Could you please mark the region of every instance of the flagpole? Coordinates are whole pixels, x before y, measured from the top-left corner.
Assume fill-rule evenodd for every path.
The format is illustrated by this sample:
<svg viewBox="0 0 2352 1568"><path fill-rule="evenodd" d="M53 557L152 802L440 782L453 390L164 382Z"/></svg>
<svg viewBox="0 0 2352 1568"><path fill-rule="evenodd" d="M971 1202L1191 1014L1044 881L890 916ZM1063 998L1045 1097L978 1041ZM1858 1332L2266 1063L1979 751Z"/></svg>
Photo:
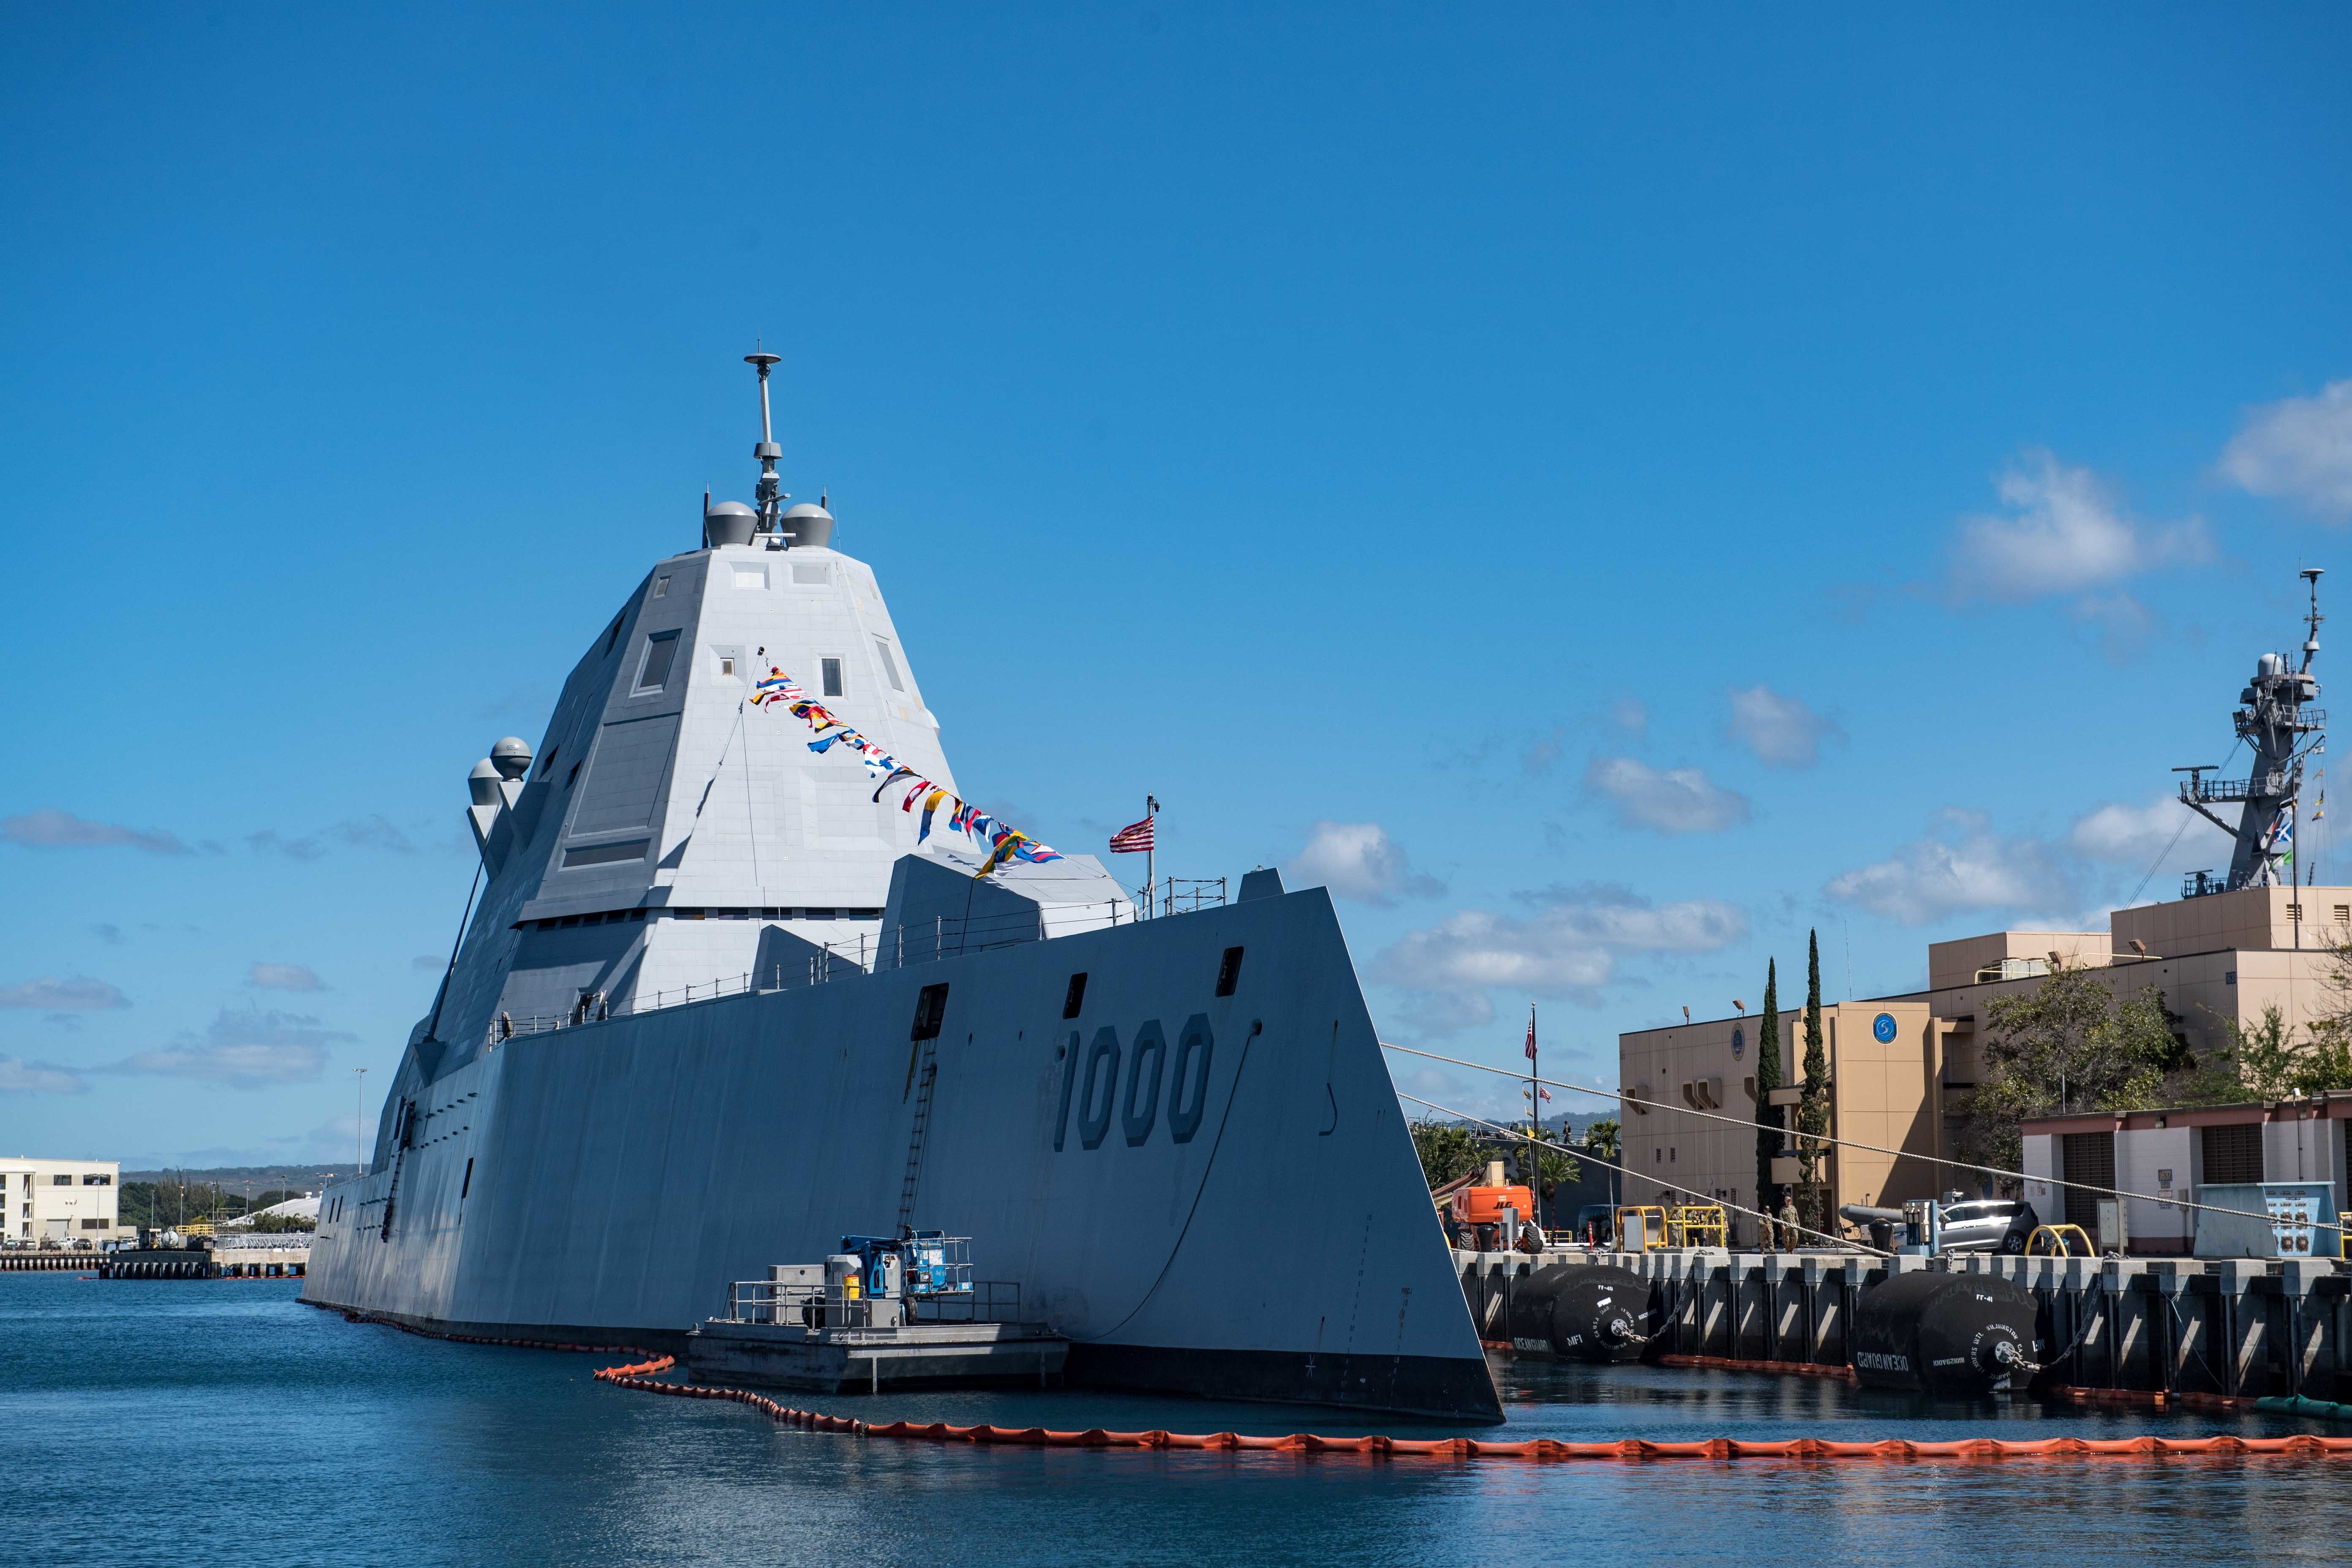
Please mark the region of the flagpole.
<svg viewBox="0 0 2352 1568"><path fill-rule="evenodd" d="M1531 1002L1527 1052L1530 1064L1529 1093L1530 1121L1529 1139L1530 1152L1529 1194L1532 1223L1541 1229L1540 1153L1537 1133L1540 1121L1539 1080L1536 1021L1536 1005Z"/></svg>
<svg viewBox="0 0 2352 1568"><path fill-rule="evenodd" d="M1158 804L1155 797L1147 794L1147 822L1148 827L1147 848L1146 916L1150 919L1155 912L1156 847L1156 814Z"/></svg>

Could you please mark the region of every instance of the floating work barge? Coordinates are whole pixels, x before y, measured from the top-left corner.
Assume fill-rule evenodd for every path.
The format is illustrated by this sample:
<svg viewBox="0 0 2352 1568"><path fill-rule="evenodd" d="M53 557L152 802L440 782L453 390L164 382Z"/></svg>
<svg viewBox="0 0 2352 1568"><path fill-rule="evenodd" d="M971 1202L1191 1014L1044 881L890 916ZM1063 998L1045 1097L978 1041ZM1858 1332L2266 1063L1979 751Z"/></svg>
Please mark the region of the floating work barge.
<svg viewBox="0 0 2352 1568"><path fill-rule="evenodd" d="M818 1265L772 1265L768 1279L731 1284L726 1317L709 1319L688 1335L683 1361L695 1380L826 1391L1035 1382L1043 1387L1062 1376L1070 1347L1042 1322L1023 1321L1017 1284L971 1280L965 1238L922 1231L897 1237L844 1237L843 1250Z"/></svg>
<svg viewBox="0 0 2352 1568"><path fill-rule="evenodd" d="M2036 1317L2036 1393L2060 1385L2137 1395L2300 1396L2341 1402L2352 1395L2352 1261L2328 1258L2139 1258L2006 1256L1979 1252L1891 1258L1826 1251L1744 1253L1703 1247L1619 1252L1565 1247L1540 1253L1455 1251L1466 1302L1484 1342L1508 1345L1512 1295L1551 1264L1600 1264L1628 1271L1649 1283L1646 1355L1853 1368L1856 1325L1870 1292L1895 1276L1926 1272L2002 1281L2031 1295Z"/></svg>

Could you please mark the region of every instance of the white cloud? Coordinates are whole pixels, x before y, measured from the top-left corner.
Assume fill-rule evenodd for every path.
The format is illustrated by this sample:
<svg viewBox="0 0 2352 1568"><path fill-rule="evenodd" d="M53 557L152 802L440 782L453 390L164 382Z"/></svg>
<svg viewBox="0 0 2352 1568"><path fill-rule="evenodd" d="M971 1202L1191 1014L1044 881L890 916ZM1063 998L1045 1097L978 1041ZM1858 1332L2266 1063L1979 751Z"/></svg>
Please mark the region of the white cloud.
<svg viewBox="0 0 2352 1568"><path fill-rule="evenodd" d="M414 956L411 961L412 968L420 971L441 971L446 966L446 961L444 957L431 954Z"/></svg>
<svg viewBox="0 0 2352 1568"><path fill-rule="evenodd" d="M2249 411L2244 426L2225 449L2219 464L2224 475L2251 493L2290 500L2323 520L2338 524L2352 521L2352 380L2332 383L2315 397L2291 398Z"/></svg>
<svg viewBox="0 0 2352 1568"><path fill-rule="evenodd" d="M1619 955L1628 952L1687 952L1717 951L1746 937L1748 923L1737 906L1706 899L1654 907L1619 887L1554 888L1521 896L1538 910L1525 920L1478 910L1459 910L1433 928L1410 932L1377 956L1371 968L1375 978L1410 993L1403 1010L1408 1020L1430 1034L1446 1034L1493 1020L1490 988L1504 987L1541 995L1565 995L1590 1004L1616 973Z"/></svg>
<svg viewBox="0 0 2352 1568"><path fill-rule="evenodd" d="M307 1015L224 1010L201 1037L185 1032L170 1047L142 1052L94 1070L123 1074L187 1078L242 1088L317 1080L327 1060L327 1045L357 1038L353 1034L325 1027L318 1018Z"/></svg>
<svg viewBox="0 0 2352 1568"><path fill-rule="evenodd" d="M1611 704L1610 716L1612 721L1629 732L1638 735L1645 731L1649 717L1644 704L1638 699L1630 696L1618 699Z"/></svg>
<svg viewBox="0 0 2352 1568"><path fill-rule="evenodd" d="M1710 783L1699 768L1659 770L1631 757L1595 758L1585 773L1586 789L1611 801L1624 825L1672 834L1722 831L1749 820L1749 805L1745 796Z"/></svg>
<svg viewBox="0 0 2352 1568"><path fill-rule="evenodd" d="M180 855L190 853L186 846L166 830L142 829L82 819L68 812L44 808L28 814L0 817L0 839L31 847L78 847L129 846L157 854Z"/></svg>
<svg viewBox="0 0 2352 1568"><path fill-rule="evenodd" d="M251 966L248 983L255 987L302 992L320 991L326 988L311 969L305 965L256 962Z"/></svg>
<svg viewBox="0 0 2352 1568"><path fill-rule="evenodd" d="M2194 519L2158 528L2145 528L2125 516L2105 485L2087 468L2065 467L2047 451L2034 451L2000 476L1995 488L2007 511L1962 519L1951 552L1950 587L1956 599L2013 603L2102 587L2162 566L2200 562L2210 558L2211 547L2201 521Z"/></svg>
<svg viewBox="0 0 2352 1568"><path fill-rule="evenodd" d="M2177 870L2208 865L2216 852L2226 852L2232 841L2230 836L2172 796L2160 796L2143 806L2118 803L2099 806L2078 818L2070 829L2065 842L2074 851L2093 859L2136 868L2148 868L2159 854L2166 854L2167 864Z"/></svg>
<svg viewBox="0 0 2352 1568"><path fill-rule="evenodd" d="M1753 689L1729 689L1731 716L1728 733L1767 764L1802 769L1817 764L1822 742L1843 737L1841 729L1832 721L1814 712L1800 699L1780 696L1761 683Z"/></svg>
<svg viewBox="0 0 2352 1568"><path fill-rule="evenodd" d="M1432 897L1443 892L1442 885L1431 878L1412 872L1406 853L1377 823L1344 823L1318 820L1305 846L1288 865L1303 886L1322 885L1342 897L1381 907L1391 906L1401 897Z"/></svg>
<svg viewBox="0 0 2352 1568"><path fill-rule="evenodd" d="M56 1064L23 1061L14 1057L0 1055L0 1093L35 1093L65 1094L86 1092L87 1086L72 1069Z"/></svg>
<svg viewBox="0 0 2352 1568"><path fill-rule="evenodd" d="M99 1010L129 1007L130 1002L113 984L92 978L80 976L63 978L51 976L33 979L17 984L0 987L0 1008L53 1010Z"/></svg>
<svg viewBox="0 0 2352 1568"><path fill-rule="evenodd" d="M2048 910L2072 907L2075 894L2073 876L2051 847L2035 838L1996 836L1982 815L1948 810L1938 822L1939 831L1899 847L1891 858L1845 872L1826 884L1827 894L1906 925L1925 925L1958 912L1983 910Z"/></svg>

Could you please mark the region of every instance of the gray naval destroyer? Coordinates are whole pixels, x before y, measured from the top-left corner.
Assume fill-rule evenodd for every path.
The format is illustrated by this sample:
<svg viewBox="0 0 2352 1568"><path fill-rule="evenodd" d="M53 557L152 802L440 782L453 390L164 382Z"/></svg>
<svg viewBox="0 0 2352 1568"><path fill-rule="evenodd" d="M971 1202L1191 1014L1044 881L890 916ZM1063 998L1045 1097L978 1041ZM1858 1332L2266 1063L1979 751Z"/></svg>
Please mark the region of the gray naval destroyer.
<svg viewBox="0 0 2352 1568"><path fill-rule="evenodd" d="M1250 873L1232 903L1151 918L1091 856L1013 863L976 879L984 855L961 835L931 831L840 752L814 752L806 723L750 702L756 679L779 668L904 765L954 791L939 725L870 566L834 548L835 518L821 504L784 507L767 405L771 355L761 354L758 505L706 504L701 547L659 562L588 641L536 750L509 738L472 771L469 818L481 857L480 898L387 1092L369 1173L327 1189L303 1300L442 1333L677 1348L738 1281L835 1251L844 1233L919 1228L970 1237L978 1276L1018 1285L1025 1311L1069 1340L1069 1383L1496 1422L1501 1412L1333 908L1322 889L1286 892L1274 871Z"/></svg>

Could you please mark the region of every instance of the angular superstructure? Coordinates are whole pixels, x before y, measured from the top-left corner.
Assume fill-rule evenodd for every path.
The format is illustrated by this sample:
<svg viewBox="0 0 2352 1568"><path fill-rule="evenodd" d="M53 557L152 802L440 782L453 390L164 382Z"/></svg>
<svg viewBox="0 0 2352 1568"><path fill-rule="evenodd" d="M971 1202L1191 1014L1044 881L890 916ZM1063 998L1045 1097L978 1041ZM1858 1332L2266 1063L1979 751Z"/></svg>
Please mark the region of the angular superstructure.
<svg viewBox="0 0 2352 1568"><path fill-rule="evenodd" d="M701 547L657 564L592 638L537 748L502 740L468 779L483 880L457 956L410 1043L385 1103L371 1173L326 1194L305 1299L440 1331L511 1338L667 1344L722 1304L729 1283L898 1225L970 1235L980 1276L1013 1285L1071 1345L1073 1382L1496 1420L1500 1413L1335 914L1321 889L1286 894L1272 872L1252 873L1234 904L1147 920L1092 857L1013 860L981 877L988 852L939 816L921 843L924 802L957 787L910 659L867 565L832 548L834 520L822 505L784 507L764 405L758 506L707 505ZM752 701L755 681L781 669L896 766L812 744L813 722Z"/></svg>

